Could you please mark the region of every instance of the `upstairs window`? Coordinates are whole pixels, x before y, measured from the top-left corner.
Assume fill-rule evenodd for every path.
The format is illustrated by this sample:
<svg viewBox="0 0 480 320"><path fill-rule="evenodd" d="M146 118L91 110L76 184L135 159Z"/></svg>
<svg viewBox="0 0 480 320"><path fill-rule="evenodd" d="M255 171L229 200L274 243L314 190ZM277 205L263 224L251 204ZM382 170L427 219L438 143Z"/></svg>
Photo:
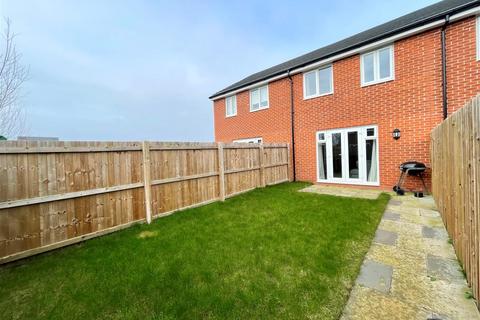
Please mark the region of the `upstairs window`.
<svg viewBox="0 0 480 320"><path fill-rule="evenodd" d="M227 97L226 98L226 103L225 101L226 107L226 117L231 117L236 115L237 114L236 95L231 96Z"/></svg>
<svg viewBox="0 0 480 320"><path fill-rule="evenodd" d="M326 67L309 72L304 74L304 97L305 99L317 97L334 93L333 92L333 69L331 65Z"/></svg>
<svg viewBox="0 0 480 320"><path fill-rule="evenodd" d="M265 109L269 107L269 102L268 85L260 87L251 90L250 93L250 110L251 112L260 110Z"/></svg>
<svg viewBox="0 0 480 320"><path fill-rule="evenodd" d="M361 55L361 82L362 86L364 86L393 80L394 76L393 46L389 46L370 52Z"/></svg>

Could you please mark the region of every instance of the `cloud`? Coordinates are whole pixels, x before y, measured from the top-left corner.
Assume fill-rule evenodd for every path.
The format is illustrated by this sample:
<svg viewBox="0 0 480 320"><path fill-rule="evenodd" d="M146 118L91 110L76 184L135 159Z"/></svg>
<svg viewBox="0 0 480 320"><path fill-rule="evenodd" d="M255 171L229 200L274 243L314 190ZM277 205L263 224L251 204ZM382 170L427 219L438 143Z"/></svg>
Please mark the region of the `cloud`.
<svg viewBox="0 0 480 320"><path fill-rule="evenodd" d="M434 1L405 2L400 0L391 2L373 1L306 1L301 4L269 0L265 1L108 1L0 0L1 14L12 18L14 31L18 33L18 47L31 70L31 78L25 86L25 103L31 128L29 134L43 136L57 136L63 139L118 140L133 140L137 139L209 141L213 139L213 123L212 104L208 99L209 95L250 74L331 42L370 26Z"/></svg>

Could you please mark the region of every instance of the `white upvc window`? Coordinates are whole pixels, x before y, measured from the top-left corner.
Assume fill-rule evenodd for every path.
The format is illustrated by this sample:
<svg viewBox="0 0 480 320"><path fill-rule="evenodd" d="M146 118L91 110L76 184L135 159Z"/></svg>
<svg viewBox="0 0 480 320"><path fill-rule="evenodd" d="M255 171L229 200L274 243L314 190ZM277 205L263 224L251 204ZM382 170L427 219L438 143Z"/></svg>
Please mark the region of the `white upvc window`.
<svg viewBox="0 0 480 320"><path fill-rule="evenodd" d="M262 143L263 141L262 137L257 137L255 138L250 138L234 140L233 143Z"/></svg>
<svg viewBox="0 0 480 320"><path fill-rule="evenodd" d="M477 55L476 53L477 61L479 61L480 59L480 16L478 16L476 20L476 47Z"/></svg>
<svg viewBox="0 0 480 320"><path fill-rule="evenodd" d="M268 108L269 106L269 98L268 85L267 85L260 87L250 90L250 112L252 112Z"/></svg>
<svg viewBox="0 0 480 320"><path fill-rule="evenodd" d="M226 97L225 103L226 113L226 117L231 117L236 115L237 113L236 95L234 95L232 96Z"/></svg>
<svg viewBox="0 0 480 320"><path fill-rule="evenodd" d="M328 65L330 66L323 67L319 69L304 73L303 83L304 87L304 99L307 99L326 95L333 94L333 65Z"/></svg>
<svg viewBox="0 0 480 320"><path fill-rule="evenodd" d="M394 79L394 46L390 45L361 55L361 85L366 86L370 85L384 82L389 81Z"/></svg>

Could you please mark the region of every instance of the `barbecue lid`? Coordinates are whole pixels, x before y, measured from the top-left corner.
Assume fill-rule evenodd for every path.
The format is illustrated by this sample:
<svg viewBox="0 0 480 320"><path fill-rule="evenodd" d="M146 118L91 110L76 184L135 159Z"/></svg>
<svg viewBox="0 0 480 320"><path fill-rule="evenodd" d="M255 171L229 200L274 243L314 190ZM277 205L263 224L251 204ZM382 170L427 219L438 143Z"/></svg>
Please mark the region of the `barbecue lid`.
<svg viewBox="0 0 480 320"><path fill-rule="evenodd" d="M405 162L400 165L400 169L404 170L409 169L426 169L426 165L423 163L416 161L409 161Z"/></svg>

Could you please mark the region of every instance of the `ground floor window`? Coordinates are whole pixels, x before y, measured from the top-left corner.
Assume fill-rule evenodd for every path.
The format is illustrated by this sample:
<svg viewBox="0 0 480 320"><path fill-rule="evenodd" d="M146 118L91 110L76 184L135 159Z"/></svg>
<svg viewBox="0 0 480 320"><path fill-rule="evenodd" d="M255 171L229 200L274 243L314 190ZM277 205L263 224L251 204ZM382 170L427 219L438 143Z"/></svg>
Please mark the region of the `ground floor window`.
<svg viewBox="0 0 480 320"><path fill-rule="evenodd" d="M262 143L263 141L264 140L260 137L255 137L257 138L249 138L243 139L233 140L234 143Z"/></svg>
<svg viewBox="0 0 480 320"><path fill-rule="evenodd" d="M345 183L352 184L379 185L378 146L378 127L373 125L369 126L327 130L317 132L317 178L319 182Z"/></svg>

